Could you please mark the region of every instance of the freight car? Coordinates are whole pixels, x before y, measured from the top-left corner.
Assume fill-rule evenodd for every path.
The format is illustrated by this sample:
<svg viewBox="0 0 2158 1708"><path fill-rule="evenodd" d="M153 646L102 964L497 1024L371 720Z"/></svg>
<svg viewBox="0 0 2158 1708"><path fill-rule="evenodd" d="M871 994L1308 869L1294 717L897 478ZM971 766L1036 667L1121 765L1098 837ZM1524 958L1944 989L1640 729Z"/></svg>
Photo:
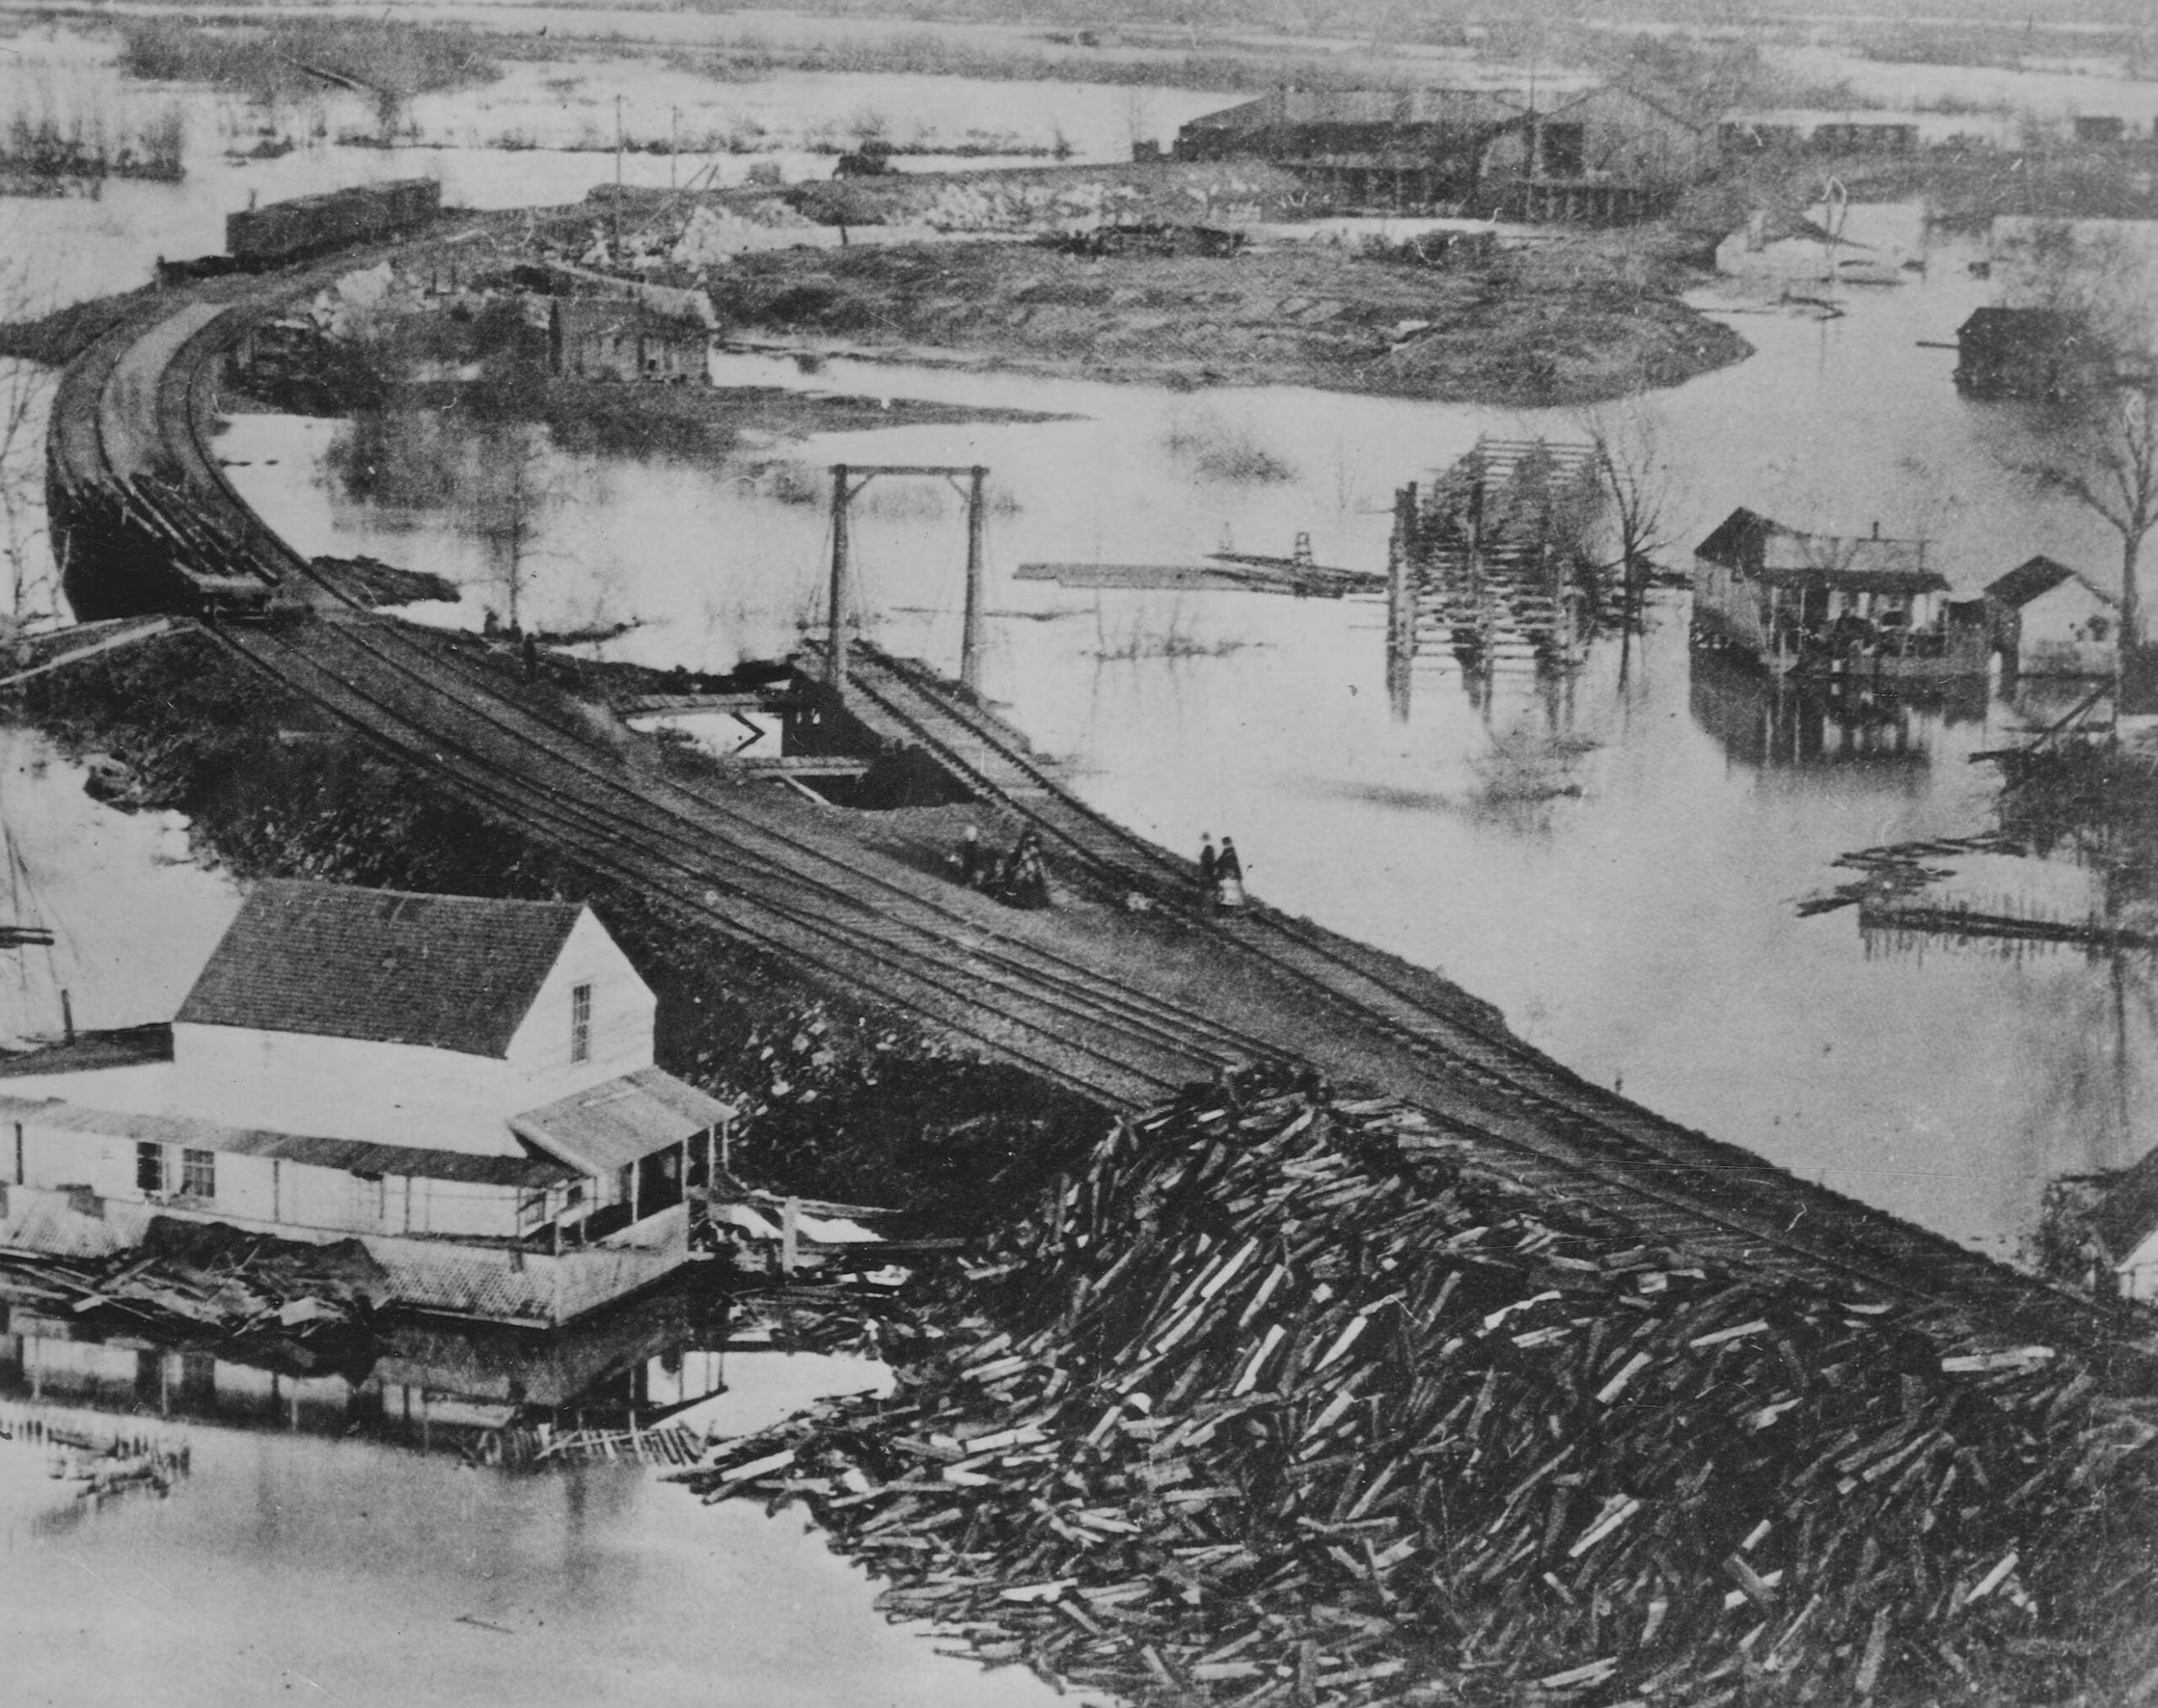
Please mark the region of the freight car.
<svg viewBox="0 0 2158 1708"><path fill-rule="evenodd" d="M414 179L357 187L235 212L226 217L226 250L239 266L253 271L316 256L336 249L400 234L427 223L440 213L440 185L432 179Z"/></svg>

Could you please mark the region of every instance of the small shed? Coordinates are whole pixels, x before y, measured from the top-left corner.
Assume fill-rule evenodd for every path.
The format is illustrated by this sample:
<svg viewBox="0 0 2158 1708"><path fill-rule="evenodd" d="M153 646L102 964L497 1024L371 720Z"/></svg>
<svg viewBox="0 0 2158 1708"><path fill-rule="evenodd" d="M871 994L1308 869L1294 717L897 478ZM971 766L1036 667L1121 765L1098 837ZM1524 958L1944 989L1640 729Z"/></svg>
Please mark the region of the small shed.
<svg viewBox="0 0 2158 1708"><path fill-rule="evenodd" d="M562 378L705 384L709 379L707 330L700 324L662 314L644 303L623 298L557 298L550 305L550 371Z"/></svg>
<svg viewBox="0 0 2158 1708"><path fill-rule="evenodd" d="M1984 591L1990 642L2013 672L2024 675L2109 677L2115 672L2118 653L2119 615L2118 599L2075 570L2042 555L2032 557L1989 583Z"/></svg>
<svg viewBox="0 0 2158 1708"><path fill-rule="evenodd" d="M2064 310L1995 306L1976 309L1957 330L1958 363L1953 376L1958 389L1973 397L2056 400L2085 392L2104 378L2107 363L2104 352L2081 316Z"/></svg>

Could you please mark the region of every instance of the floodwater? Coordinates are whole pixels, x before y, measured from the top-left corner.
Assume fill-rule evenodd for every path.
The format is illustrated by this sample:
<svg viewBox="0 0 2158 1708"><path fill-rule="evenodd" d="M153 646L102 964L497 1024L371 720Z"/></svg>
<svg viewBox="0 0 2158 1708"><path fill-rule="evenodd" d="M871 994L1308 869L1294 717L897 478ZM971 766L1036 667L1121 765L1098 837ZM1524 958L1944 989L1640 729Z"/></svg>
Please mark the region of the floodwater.
<svg viewBox="0 0 2158 1708"><path fill-rule="evenodd" d="M1626 663L1607 641L1568 683L1466 679L1449 658L1419 661L1404 721L1388 702L1377 607L1229 594L1076 593L1014 575L1028 561L1187 562L1221 547L1286 553L1303 532L1319 561L1382 568L1392 490L1452 459L1484 432L1579 436L1576 412L1524 414L1274 389L1191 394L841 358L807 376L782 356L719 357L720 380L1068 411L1071 422L886 430L751 448L717 469L558 455L534 549L517 567L527 620L559 627L636 620L613 655L717 667L779 650L823 609L829 463L981 462L993 469L989 691L1098 804L1168 846L1195 848L1201 830L1236 835L1253 884L1271 900L1443 970L1502 1007L1518 1032L1581 1072L1812 1177L2005 1256L2016 1251L2051 1175L2128 1162L2149 1145L2154 1022L2146 977L2057 952L2011 957L1867 943L1849 911L1801 920L1795 903L1848 877L1834 859L1862 846L1984 829L1994 773L1968 756L2005 740L2025 714L1980 687L1958 701L1836 717L1691 659L1683 595L1671 595ZM1961 400L1941 342L1989 291L1967 271L1975 249L1928 245L1914 209L1854 208L1851 235L1925 266L1901 287L1835 287L1833 318L1729 287L1701 297L1757 346L1745 362L1613 414L1629 431L1654 432L1669 462L1672 561L1740 502L1804 528L1923 536L1958 592L1971 592L2039 550L2103 577L2117 548L2088 517L2027 498L2008 473L2026 428L2016 411ZM349 502L316 468L336 426L242 415L219 443L250 498L305 550L364 551L466 579L466 601L433 620L470 623L504 599L503 566L437 516ZM937 481L879 481L857 502L853 534L865 626L893 649L956 668L964 529L958 502ZM1221 449L1276 463L1275 480L1221 480Z"/></svg>
<svg viewBox="0 0 2158 1708"><path fill-rule="evenodd" d="M0 63L0 113L110 131L169 108L183 120L187 181L178 186L110 180L98 197L0 201L0 220L18 230L32 308L143 283L155 259L221 253L225 214L236 208L367 182L432 175L442 183L445 206L483 208L576 203L603 181L657 189L695 180L738 185L754 164L776 168L786 181L829 175L835 153L877 136L910 151L899 164L912 171L1042 163L1052 149L1074 162L1128 160L1135 138L1169 139L1180 124L1227 99L1213 93L1058 81L1020 83L890 73L798 73L721 82L647 56L568 52L556 59L505 61L500 79L473 89L417 96L400 116L398 147L371 147L378 123L369 98L336 90L266 109L230 94L197 86L124 82L116 72L115 41L46 26L8 35ZM275 158L245 158L266 141L294 145ZM615 158L618 116L627 151Z"/></svg>
<svg viewBox="0 0 2158 1708"><path fill-rule="evenodd" d="M809 375L781 356L719 360L717 379L1067 412L1071 421L834 435L752 445L717 468L550 454L550 493L518 572L529 619L552 627L636 620L615 654L713 666L783 649L818 610L827 548L821 471L833 461L985 463L992 468L990 691L1093 801L1170 846L1232 832L1266 898L1442 969L1502 1007L1518 1031L1581 1072L1805 1174L1995 1252L2013 1252L2049 1175L2131 1160L2151 1134L2154 1012L2146 964L1868 943L1849 911L1802 920L1794 904L1835 884L1843 851L1983 828L1992 776L1969 756L2002 741L2026 714L2000 697L1833 714L1695 664L1675 594L1624 659L1606 642L1570 679L1466 679L1448 658L1420 660L1404 707L1388 698L1376 607L1242 595L1072 593L1015 573L1030 561L1186 561L1221 546L1285 553L1306 532L1320 561L1380 567L1391 495L1493 432L1574 433L1575 419L1273 389L1193 395L843 358ZM355 1700L1029 1702L1037 1685L947 1659L873 1613L871 1587L786 1518L711 1508L616 1465L513 1477L308 1423L352 1396L295 1396L257 1374L229 1380L260 1415L193 1417L194 1475L166 1501L117 1501L59 1526L0 1469L0 1595L14 1694L26 1702L243 1702L316 1688ZM2074 511L2028 502L2005 474L2022 431L2015 412L1961 401L1938 342L1989 295L1959 249L1927 248L1908 211L1854 210L1852 234L1929 263L1900 287L1839 292L1838 319L1720 291L1702 298L1754 342L1756 356L1631 411L1666 446L1674 557L1741 502L1801 527L1925 534L1962 591L2041 551L2096 572L2112 561L2108 537ZM416 155L324 146L244 167L226 164L213 99L206 103L201 170L183 189L115 185L102 201L9 207L28 246L65 260L51 288L66 297L142 277L153 256L215 248L223 211L243 200L409 172ZM502 565L439 516L349 502L322 469L335 425L240 416L218 443L249 497L303 550L372 553L468 583L458 622L502 602ZM893 648L955 666L964 535L958 506L933 482L878 481L856 507L865 623ZM571 198L610 170L604 154L449 150L442 169L476 204ZM110 933L94 964L160 936L122 910L177 828L137 819L126 858L85 884L105 905L62 910ZM83 972L100 1024L167 1014L173 992ZM1010 102L944 89L957 132L1009 124ZM230 894L212 886L172 910L208 948ZM70 824L62 800L13 796L8 822ZM1104 158L1130 93L1087 96ZM138 1364L82 1403L133 1404ZM665 158L638 156L629 170L664 182ZM454 1383L417 1386L454 1416ZM860 90L820 96L837 124Z"/></svg>
<svg viewBox="0 0 2158 1708"><path fill-rule="evenodd" d="M139 1372L158 1355L18 1333L0 1335L0 1388L10 1426L30 1414L94 1435L115 1431L186 1444L191 1467L164 1499L142 1491L89 1502L46 1476L41 1448L0 1438L0 1638L8 1652L8 1701L62 1708L225 1708L311 1697L356 1705L631 1702L660 1707L803 1704L807 1708L1015 1708L1053 1700L1046 1685L942 1655L915 1630L888 1625L872 1606L876 1586L828 1550L799 1517L731 1502L706 1508L645 1469L605 1461L518 1474L470 1469L456 1456L344 1433L323 1389L337 1386L165 1354L193 1380L178 1417L164 1418ZM877 1368L823 1356L732 1353L719 1427L750 1430L777 1421L815 1397L873 1384ZM386 1397L454 1419L457 1395L403 1385Z"/></svg>
<svg viewBox="0 0 2158 1708"><path fill-rule="evenodd" d="M985 462L992 468L990 690L1101 804L1174 846L1230 829L1270 897L1443 969L1503 1007L1520 1031L1580 1070L1832 1184L2003 1253L2024 1235L2045 1176L2128 1159L2146 1147L2149 1013L2076 958L1868 953L1849 914L1800 921L1792 903L1833 882L1835 855L1868 844L1978 828L1991 774L1964 760L2016 726L2014 706L1908 710L1901 757L1841 760L1744 684L1694 679L1681 608L1664 610L1620 684L1609 646L1558 696L1522 679L1470 685L1444 660L1420 665L1405 722L1389 709L1372 609L1225 594L1077 594L1012 576L1029 561L1182 561L1221 546L1285 553L1305 533L1320 561L1378 567L1394 486L1427 476L1488 432L1576 433L1576 419L1275 389L1191 394L974 372L962 365L834 359L808 376L782 355L719 357L717 379L1057 411L1068 422L891 431L749 445L717 468L552 455L550 494L515 573L525 612L547 627L638 623L613 653L707 666L782 650L819 607L825 546L824 465L839 460ZM1928 244L1914 209L1857 208L1849 231L1889 260L1924 261L1896 287L1838 287L1834 318L1731 287L1702 297L1756 345L1753 358L1616 413L1666 447L1672 536L1683 548L1739 502L1807 528L1924 535L1958 590L1971 591L2037 551L2103 575L2117 548L2074 508L2030 501L2009 473L2026 430L2016 411L1959 400L1942 343L1992 290L1966 271L1977 250ZM335 425L239 416L219 447L263 513L308 550L363 551L455 576L469 588L454 622L506 605L505 565L441 517L347 502L320 471ZM199 178L181 190L116 185L104 201L23 208L24 223L113 278L117 250L203 247L243 180L272 195L404 164L378 151L325 147L239 168L208 146L245 125L212 114ZM933 482L877 483L856 508L860 603L887 645L953 665L964 534L955 502ZM550 194L561 161L604 177L605 156L452 151L497 202ZM1011 86L953 84L931 110L953 137L1015 126ZM802 89L815 124L840 124L859 86L783 77L746 87L757 102ZM463 123L519 126L534 111L533 67L520 66ZM542 67L581 82L563 105L576 126L610 105L603 68ZM1087 146L1107 154L1130 90L1095 89ZM62 35L34 47L67 55L94 88L105 48ZM165 240L187 221L205 228L196 244Z"/></svg>
<svg viewBox="0 0 2158 1708"><path fill-rule="evenodd" d="M17 727L0 727L0 840L8 870L0 880L6 922L45 927L55 935L52 945L0 951L0 1045L60 1036L63 1026L61 992L67 991L75 1023L83 1028L113 1027L170 1018L238 907L238 894L229 878L193 864L186 819L169 811L123 813L95 801L84 790L89 774L40 736Z"/></svg>

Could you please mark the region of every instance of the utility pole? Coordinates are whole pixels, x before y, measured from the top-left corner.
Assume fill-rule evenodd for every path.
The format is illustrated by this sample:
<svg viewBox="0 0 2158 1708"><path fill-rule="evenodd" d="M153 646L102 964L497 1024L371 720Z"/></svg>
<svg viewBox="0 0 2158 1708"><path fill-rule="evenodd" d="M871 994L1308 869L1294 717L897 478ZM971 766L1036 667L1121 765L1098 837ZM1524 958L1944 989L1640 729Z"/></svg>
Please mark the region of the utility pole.
<svg viewBox="0 0 2158 1708"><path fill-rule="evenodd" d="M1397 721L1405 722L1409 717L1411 669L1416 648L1417 612L1413 569L1417 486L1413 481L1397 491L1388 561L1388 611L1386 674L1391 710Z"/></svg>
<svg viewBox="0 0 2158 1708"><path fill-rule="evenodd" d="M678 106L670 109L669 191L678 188L677 162L679 149L679 110Z"/></svg>
<svg viewBox="0 0 2158 1708"><path fill-rule="evenodd" d="M616 141L615 153L615 195L613 207L614 253L612 259L617 266L621 262L621 202L623 190L623 144L622 96L618 94L615 99Z"/></svg>
<svg viewBox="0 0 2158 1708"><path fill-rule="evenodd" d="M826 665L826 680L836 696L844 697L847 673L846 636L845 626L849 560L849 470L846 465L834 465L831 518L832 551L829 588L829 634Z"/></svg>
<svg viewBox="0 0 2158 1708"><path fill-rule="evenodd" d="M969 693L978 697L981 692L980 671L981 631L984 588L985 493L987 469L980 465L970 468L968 496L968 535L965 592L962 640L962 685Z"/></svg>
<svg viewBox="0 0 2158 1708"><path fill-rule="evenodd" d="M852 498L879 475L941 477L946 480L968 502L967 583L962 643L962 685L978 695L985 576L984 556L986 467L940 465L834 465L830 518L832 548L829 590L829 636L824 679L837 697L844 698L848 674L846 622L849 613L851 561L850 508Z"/></svg>

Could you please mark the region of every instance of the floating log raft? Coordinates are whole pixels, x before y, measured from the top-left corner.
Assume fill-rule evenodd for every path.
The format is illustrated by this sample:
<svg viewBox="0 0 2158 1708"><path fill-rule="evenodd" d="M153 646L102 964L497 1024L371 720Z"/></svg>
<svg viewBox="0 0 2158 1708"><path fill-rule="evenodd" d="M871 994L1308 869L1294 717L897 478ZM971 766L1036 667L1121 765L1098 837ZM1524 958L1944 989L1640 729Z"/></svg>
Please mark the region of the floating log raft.
<svg viewBox="0 0 2158 1708"><path fill-rule="evenodd" d="M1022 564L1014 575L1017 580L1052 581L1070 588L1256 592L1336 599L1352 594L1377 595L1385 592L1386 577L1380 574L1316 564L1307 560L1216 552L1204 564L1160 564L1036 562Z"/></svg>
<svg viewBox="0 0 2158 1708"><path fill-rule="evenodd" d="M1955 1312L1731 1276L1587 1207L1543 1200L1474 1168L1446 1133L1397 1104L1290 1093L1187 1098L1120 1126L1078 1178L985 1260L964 1264L972 1319L908 1362L890 1399L851 1399L725 1448L683 1479L706 1498L806 1502L842 1549L891 1581L883 1603L894 1617L933 1620L981 1657L1146 1701L1312 1704L1402 1700L1577 1703L1920 1700L1953 1677L1959 1698L2022 1703L2134 1680L2158 1668L2158 1563L2145 1545L2158 1484L2142 1453L2158 1436L2139 1403L2102 1398L2100 1372L2053 1349L1990 1341Z"/></svg>
<svg viewBox="0 0 2158 1708"><path fill-rule="evenodd" d="M370 609L399 606L421 602L455 602L462 596L457 584L438 574L402 568L366 556L347 558L325 556L314 558L311 565L315 576L336 594L362 607Z"/></svg>

